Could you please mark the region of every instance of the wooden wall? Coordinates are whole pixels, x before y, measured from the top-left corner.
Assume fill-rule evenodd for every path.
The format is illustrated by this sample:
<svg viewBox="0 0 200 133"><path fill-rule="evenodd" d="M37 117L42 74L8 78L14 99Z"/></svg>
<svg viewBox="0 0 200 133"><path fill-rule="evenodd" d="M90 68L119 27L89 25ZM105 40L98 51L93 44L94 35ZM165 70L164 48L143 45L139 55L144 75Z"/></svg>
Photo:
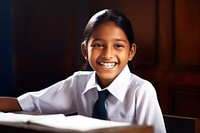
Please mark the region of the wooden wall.
<svg viewBox="0 0 200 133"><path fill-rule="evenodd" d="M25 92L35 90L39 90L67 77L80 68L84 61L80 52L80 44L82 40L82 31L89 18L97 11L106 8L113 8L121 11L131 20L134 30L136 38L136 42L138 47L136 56L131 70L138 75L152 82L156 89L161 107L164 114L168 114L195 117L200 117L200 28L200 19L199 15L200 11L200 0L109 0L81 0L77 1L65 0L16 0L14 9L15 13L15 49L16 87L15 95L19 95Z"/></svg>

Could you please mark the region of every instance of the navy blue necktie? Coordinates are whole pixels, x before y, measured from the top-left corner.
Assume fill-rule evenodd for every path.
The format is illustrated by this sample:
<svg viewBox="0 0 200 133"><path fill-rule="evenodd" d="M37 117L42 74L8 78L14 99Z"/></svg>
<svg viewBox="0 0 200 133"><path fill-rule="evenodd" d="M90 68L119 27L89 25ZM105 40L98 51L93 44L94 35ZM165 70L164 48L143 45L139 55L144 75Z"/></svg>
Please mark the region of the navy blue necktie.
<svg viewBox="0 0 200 133"><path fill-rule="evenodd" d="M105 110L105 100L107 99L109 92L108 90L104 90L102 91L98 91L98 99L95 104L94 104L92 117L95 118L99 119L108 120L106 108Z"/></svg>

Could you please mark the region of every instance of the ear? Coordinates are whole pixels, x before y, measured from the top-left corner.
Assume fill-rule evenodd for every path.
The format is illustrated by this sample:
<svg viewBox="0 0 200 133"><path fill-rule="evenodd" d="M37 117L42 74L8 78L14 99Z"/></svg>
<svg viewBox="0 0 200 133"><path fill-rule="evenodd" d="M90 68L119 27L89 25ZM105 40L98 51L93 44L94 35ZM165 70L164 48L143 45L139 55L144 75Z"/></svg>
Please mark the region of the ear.
<svg viewBox="0 0 200 133"><path fill-rule="evenodd" d="M83 43L82 42L81 47L82 54L87 61L88 57L87 47L85 43Z"/></svg>
<svg viewBox="0 0 200 133"><path fill-rule="evenodd" d="M131 61L135 55L136 53L136 45L137 44L133 43L131 48L129 52L129 61Z"/></svg>

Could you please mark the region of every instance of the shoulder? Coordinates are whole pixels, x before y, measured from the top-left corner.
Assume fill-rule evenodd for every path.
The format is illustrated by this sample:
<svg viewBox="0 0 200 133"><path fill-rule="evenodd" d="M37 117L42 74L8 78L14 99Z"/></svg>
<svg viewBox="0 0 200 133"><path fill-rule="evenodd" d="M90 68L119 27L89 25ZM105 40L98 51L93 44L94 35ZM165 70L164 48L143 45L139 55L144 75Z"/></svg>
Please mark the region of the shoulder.
<svg viewBox="0 0 200 133"><path fill-rule="evenodd" d="M93 72L94 71L76 71L78 72L74 72L74 74L70 77L75 78L83 79L82 78L84 79L91 76Z"/></svg>
<svg viewBox="0 0 200 133"><path fill-rule="evenodd" d="M153 105L157 104L158 100L157 98L157 94L156 90L152 84L152 82L151 84L148 80L142 79L142 78L138 76L133 74L132 77L131 87L129 88L133 88L135 89L131 90L135 92L131 94L134 94L134 97L137 102L138 103L142 103L142 105Z"/></svg>
<svg viewBox="0 0 200 133"><path fill-rule="evenodd" d="M132 73L131 76L131 80L130 84L132 85L141 86L146 86L153 87L151 83L147 80L140 77Z"/></svg>
<svg viewBox="0 0 200 133"><path fill-rule="evenodd" d="M90 75L95 71L77 71L76 73L75 71L73 75L76 76L86 76Z"/></svg>
<svg viewBox="0 0 200 133"><path fill-rule="evenodd" d="M147 80L140 77L134 74L132 74L131 77L130 88L134 88L136 93L148 93L146 92L150 93L149 92L153 93L157 93L155 91L154 85L153 87L152 83Z"/></svg>
<svg viewBox="0 0 200 133"><path fill-rule="evenodd" d="M65 82L69 82L77 84L75 83L79 82L83 82L81 83L86 82L87 82L91 76L93 72L94 71L79 71L75 72L70 76L63 81Z"/></svg>

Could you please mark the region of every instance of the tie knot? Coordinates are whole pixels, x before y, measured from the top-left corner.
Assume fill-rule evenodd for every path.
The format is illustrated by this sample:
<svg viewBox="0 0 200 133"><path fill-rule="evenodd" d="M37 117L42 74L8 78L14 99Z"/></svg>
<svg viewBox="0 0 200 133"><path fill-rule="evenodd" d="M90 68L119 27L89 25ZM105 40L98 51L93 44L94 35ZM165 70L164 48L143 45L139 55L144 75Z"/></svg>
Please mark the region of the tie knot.
<svg viewBox="0 0 200 133"><path fill-rule="evenodd" d="M109 94L109 92L106 88L106 90L100 91L98 91L98 99L103 100L105 101Z"/></svg>

